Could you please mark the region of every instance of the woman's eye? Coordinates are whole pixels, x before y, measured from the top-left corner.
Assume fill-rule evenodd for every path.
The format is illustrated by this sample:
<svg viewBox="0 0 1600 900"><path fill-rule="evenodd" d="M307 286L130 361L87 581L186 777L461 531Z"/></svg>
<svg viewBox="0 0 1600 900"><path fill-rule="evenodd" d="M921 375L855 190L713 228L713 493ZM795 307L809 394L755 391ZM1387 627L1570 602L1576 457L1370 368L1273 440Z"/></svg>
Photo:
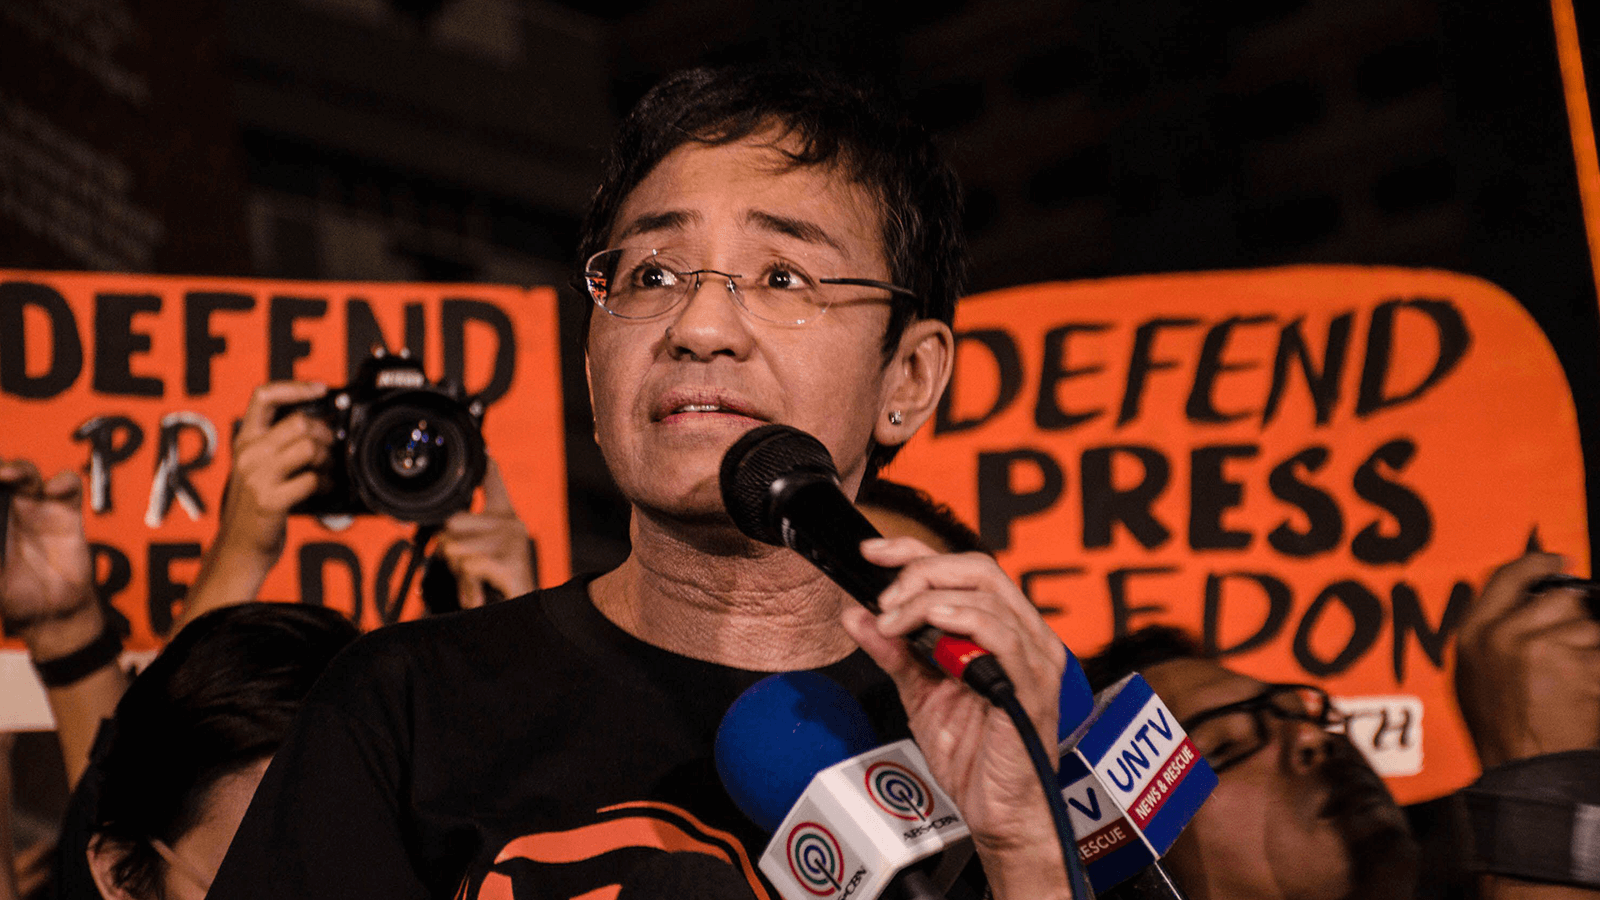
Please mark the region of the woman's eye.
<svg viewBox="0 0 1600 900"><path fill-rule="evenodd" d="M669 269L657 266L646 266L639 269L634 280L635 285L644 288L664 288L673 286L676 282L676 275Z"/></svg>
<svg viewBox="0 0 1600 900"><path fill-rule="evenodd" d="M787 291L804 289L810 287L810 282L804 275L794 269L782 267L774 267L768 271L763 283L764 287L775 290Z"/></svg>

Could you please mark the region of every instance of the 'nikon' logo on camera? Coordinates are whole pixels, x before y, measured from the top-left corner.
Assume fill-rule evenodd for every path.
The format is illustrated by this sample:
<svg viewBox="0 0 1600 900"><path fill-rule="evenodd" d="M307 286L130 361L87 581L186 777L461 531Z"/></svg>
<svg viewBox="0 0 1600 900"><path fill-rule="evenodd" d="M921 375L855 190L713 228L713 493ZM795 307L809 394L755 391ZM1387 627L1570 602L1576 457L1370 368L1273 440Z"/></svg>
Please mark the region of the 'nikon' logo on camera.
<svg viewBox="0 0 1600 900"><path fill-rule="evenodd" d="M406 388L414 389L424 387L427 383L426 377L420 370L406 368L402 369L388 369L377 374L376 387L383 389Z"/></svg>

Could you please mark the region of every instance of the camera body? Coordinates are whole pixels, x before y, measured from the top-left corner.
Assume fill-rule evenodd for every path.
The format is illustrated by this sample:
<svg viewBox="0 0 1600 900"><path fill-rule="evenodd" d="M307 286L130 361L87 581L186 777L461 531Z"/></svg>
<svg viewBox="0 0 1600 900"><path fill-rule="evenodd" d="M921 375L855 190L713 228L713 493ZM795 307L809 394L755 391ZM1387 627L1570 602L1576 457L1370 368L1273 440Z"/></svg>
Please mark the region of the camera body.
<svg viewBox="0 0 1600 900"><path fill-rule="evenodd" d="M349 386L331 389L321 398L280 408L275 419L299 412L325 422L335 435L325 488L294 507L290 512L326 516L355 515L373 513L423 524L439 524L455 512L467 509L487 467L487 455L481 431L483 403L466 397L461 387L450 382L430 382L421 365L407 354L391 355L378 347L359 367Z"/></svg>

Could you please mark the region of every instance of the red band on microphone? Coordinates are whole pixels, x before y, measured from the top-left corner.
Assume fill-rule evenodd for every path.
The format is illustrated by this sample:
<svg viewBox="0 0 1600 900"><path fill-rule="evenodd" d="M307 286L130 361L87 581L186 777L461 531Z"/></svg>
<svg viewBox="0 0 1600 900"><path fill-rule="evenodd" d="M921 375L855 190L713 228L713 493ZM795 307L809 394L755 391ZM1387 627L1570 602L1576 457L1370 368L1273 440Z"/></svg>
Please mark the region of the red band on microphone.
<svg viewBox="0 0 1600 900"><path fill-rule="evenodd" d="M963 678L968 665L977 657L991 655L990 651L965 638L943 634L933 646L933 657L939 668L958 680Z"/></svg>

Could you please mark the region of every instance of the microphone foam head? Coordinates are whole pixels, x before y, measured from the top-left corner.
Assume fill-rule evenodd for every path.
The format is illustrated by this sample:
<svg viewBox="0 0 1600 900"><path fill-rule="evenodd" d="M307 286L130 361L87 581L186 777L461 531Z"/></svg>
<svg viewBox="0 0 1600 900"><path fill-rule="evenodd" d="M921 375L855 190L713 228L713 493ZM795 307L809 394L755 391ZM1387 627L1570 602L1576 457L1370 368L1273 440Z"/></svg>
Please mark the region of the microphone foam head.
<svg viewBox="0 0 1600 900"><path fill-rule="evenodd" d="M800 472L808 472L837 481L838 475L829 451L818 439L792 426L774 424L753 429L741 437L724 455L720 468L720 486L726 510L741 532L753 539L783 547L784 542L772 515L772 488L779 479Z"/></svg>
<svg viewBox="0 0 1600 900"><path fill-rule="evenodd" d="M814 672L790 672L769 676L747 689L730 707L719 726L714 747L715 765L724 787L739 809L767 833L775 832L817 772L878 746L877 737L864 709L848 691L830 678Z"/></svg>

